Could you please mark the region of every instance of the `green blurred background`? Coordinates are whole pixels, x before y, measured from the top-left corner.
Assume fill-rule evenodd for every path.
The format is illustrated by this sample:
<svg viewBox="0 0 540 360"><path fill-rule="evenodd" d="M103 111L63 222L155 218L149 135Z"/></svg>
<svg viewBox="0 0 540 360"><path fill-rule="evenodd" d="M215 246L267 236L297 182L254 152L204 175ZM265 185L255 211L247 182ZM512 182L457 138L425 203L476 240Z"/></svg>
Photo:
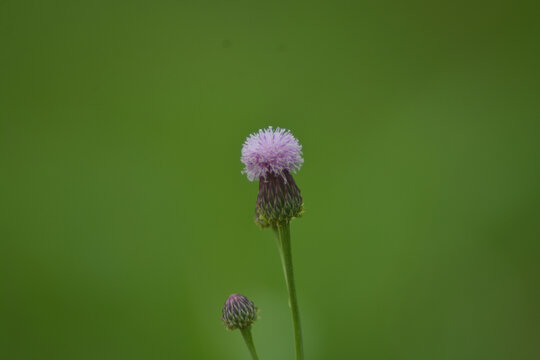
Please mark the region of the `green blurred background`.
<svg viewBox="0 0 540 360"><path fill-rule="evenodd" d="M540 72L539 11L534 2L416 1L299 2L207 1L1 1L0 5L0 359L249 359L239 333L226 332L219 320L221 308L229 293L244 293L260 307L262 318L253 329L261 359L293 359L292 331L281 267L271 231L260 231L252 221L258 185L241 176L240 149L246 135L268 125L290 128L304 146L305 165L295 178L305 199L306 215L292 224L293 251L305 335L306 359L538 359L540 355Z"/></svg>

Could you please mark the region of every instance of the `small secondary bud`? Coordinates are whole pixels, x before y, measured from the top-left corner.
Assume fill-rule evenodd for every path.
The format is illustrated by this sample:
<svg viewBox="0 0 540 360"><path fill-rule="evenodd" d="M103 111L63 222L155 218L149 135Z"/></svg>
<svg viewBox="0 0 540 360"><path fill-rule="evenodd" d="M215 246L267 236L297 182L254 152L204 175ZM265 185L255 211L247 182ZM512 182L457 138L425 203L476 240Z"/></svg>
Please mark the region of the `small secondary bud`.
<svg viewBox="0 0 540 360"><path fill-rule="evenodd" d="M232 293L226 301L222 311L222 315L221 319L228 330L241 329L249 327L257 320L257 312L258 310L251 301L242 295Z"/></svg>

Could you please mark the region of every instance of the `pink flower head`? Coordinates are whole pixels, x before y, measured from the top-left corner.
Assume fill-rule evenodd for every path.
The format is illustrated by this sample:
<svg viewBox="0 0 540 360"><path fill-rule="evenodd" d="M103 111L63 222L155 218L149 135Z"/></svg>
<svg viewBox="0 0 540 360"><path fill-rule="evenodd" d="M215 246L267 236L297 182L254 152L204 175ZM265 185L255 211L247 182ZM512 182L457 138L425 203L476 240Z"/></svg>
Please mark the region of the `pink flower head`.
<svg viewBox="0 0 540 360"><path fill-rule="evenodd" d="M241 154L241 161L245 164L245 168L241 173L245 173L250 181L261 177L266 178L267 174L272 173L278 176L284 176L284 171L286 171L294 173L301 168L304 161L302 157L302 147L294 136L287 130L278 128L274 130L271 126L266 129L262 129L257 133L251 134L244 143Z"/></svg>

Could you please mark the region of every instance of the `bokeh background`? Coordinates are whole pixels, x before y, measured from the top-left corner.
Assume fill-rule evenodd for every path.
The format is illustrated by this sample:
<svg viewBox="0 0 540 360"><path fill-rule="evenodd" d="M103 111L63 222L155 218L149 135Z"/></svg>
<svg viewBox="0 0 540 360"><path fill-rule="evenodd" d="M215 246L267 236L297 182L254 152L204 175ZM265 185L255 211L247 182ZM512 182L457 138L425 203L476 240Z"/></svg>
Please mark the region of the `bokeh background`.
<svg viewBox="0 0 540 360"><path fill-rule="evenodd" d="M478 1L266 1L1 1L0 7L0 357L7 360L164 359L249 359L239 333L225 331L219 320L221 308L230 292L248 295L261 309L261 319L253 328L261 359L293 359L292 331L281 267L271 231L260 231L252 221L258 185L241 176L240 149L246 135L269 125L290 128L304 146L305 165L296 178L305 199L306 215L292 224L293 252L305 335L306 359L540 359L540 100L539 11L534 2Z"/></svg>

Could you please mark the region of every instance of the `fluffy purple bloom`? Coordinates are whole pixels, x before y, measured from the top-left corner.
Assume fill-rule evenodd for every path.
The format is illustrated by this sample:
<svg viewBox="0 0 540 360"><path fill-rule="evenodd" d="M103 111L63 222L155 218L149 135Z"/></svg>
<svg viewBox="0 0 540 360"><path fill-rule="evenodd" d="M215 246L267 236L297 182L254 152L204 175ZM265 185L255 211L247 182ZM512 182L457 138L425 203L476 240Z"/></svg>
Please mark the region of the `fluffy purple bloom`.
<svg viewBox="0 0 540 360"><path fill-rule="evenodd" d="M271 126L266 129L262 129L257 133L251 134L244 143L241 154L241 161L245 164L245 168L241 173L245 173L250 181L272 174L283 177L285 171L294 173L301 168L303 162L301 146L296 138L287 130L278 128L274 130Z"/></svg>

